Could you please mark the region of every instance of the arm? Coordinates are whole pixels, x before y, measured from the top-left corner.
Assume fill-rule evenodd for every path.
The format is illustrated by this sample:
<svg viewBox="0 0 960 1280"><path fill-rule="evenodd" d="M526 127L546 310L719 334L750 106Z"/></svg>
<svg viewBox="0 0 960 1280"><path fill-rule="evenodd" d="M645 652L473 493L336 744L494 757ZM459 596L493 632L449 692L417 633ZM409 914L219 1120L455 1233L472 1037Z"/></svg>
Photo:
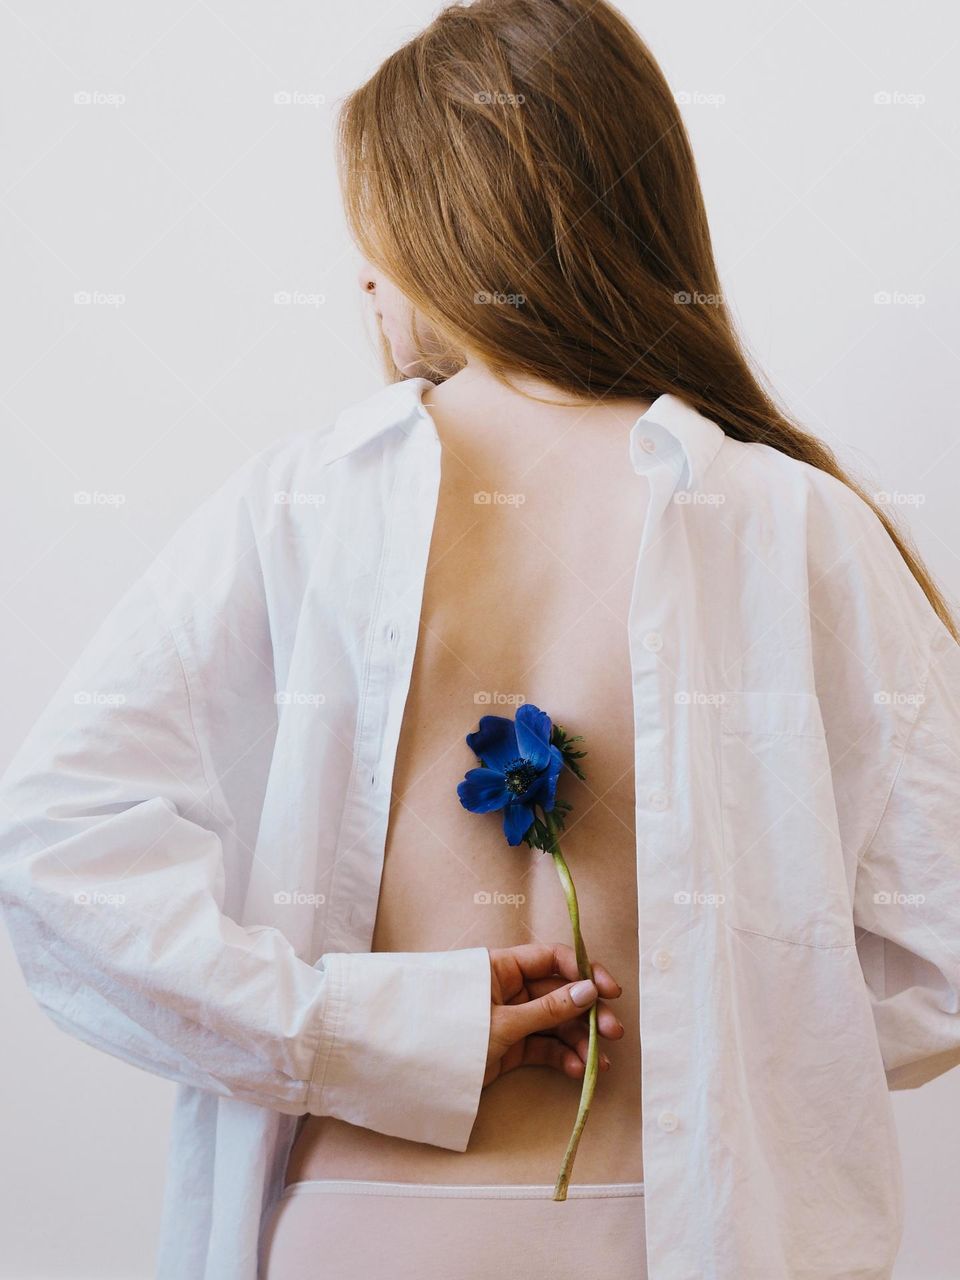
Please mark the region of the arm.
<svg viewBox="0 0 960 1280"><path fill-rule="evenodd" d="M858 867L853 917L859 930L865 931L858 940L889 1088L916 1088L960 1063L960 649L943 626L933 636L926 675L911 728L880 821Z"/></svg>
<svg viewBox="0 0 960 1280"><path fill-rule="evenodd" d="M227 910L223 841L234 836L205 743L198 740L178 637L189 630L194 671L232 710L252 708L243 737L228 744L237 759L272 728L274 678L254 531L229 485L164 548L165 570L150 572L117 604L50 702L7 771L0 794L0 896L15 952L38 1006L64 1031L112 1055L167 1079L292 1114L332 1115L392 1135L464 1151L475 1118L485 1067L490 1015L490 960L485 947L434 953L324 954L311 966L278 928L242 925ZM169 624L174 563L190 587L174 601L185 630Z"/></svg>

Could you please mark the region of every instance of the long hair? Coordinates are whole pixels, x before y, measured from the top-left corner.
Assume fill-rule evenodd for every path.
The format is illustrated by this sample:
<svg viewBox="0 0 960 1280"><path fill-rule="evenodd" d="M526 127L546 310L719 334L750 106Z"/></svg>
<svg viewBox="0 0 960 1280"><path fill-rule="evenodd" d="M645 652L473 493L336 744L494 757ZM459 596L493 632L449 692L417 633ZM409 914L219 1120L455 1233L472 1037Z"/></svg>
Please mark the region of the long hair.
<svg viewBox="0 0 960 1280"><path fill-rule="evenodd" d="M876 513L938 615L957 640L960 636L944 598L909 540L883 508L842 469L830 448L781 410L752 368L723 298L692 149L673 94L646 44L606 0L475 0L445 7L427 27L388 57L367 82L344 99L338 119L338 166L348 225L365 258L380 267L413 305L413 337L434 380L443 381L475 356L508 386L512 372L543 380L580 401L678 394L737 440L762 443L829 473L853 489ZM382 341L381 350L390 380L402 378ZM429 326L429 348L417 325L418 317Z"/></svg>

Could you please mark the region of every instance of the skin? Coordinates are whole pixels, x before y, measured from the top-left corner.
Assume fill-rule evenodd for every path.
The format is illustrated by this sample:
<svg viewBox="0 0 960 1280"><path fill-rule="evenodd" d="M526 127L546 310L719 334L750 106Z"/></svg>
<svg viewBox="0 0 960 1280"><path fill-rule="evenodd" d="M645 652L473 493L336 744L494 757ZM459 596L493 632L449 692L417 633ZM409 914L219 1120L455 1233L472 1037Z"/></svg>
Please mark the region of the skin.
<svg viewBox="0 0 960 1280"><path fill-rule="evenodd" d="M358 275L360 287L369 300L374 315L390 344L392 354L397 367L408 377L420 376L425 373L412 339L412 325L415 313L412 305L396 284L383 273L377 271L364 260ZM421 322L421 331L428 346L435 339L429 327Z"/></svg>
<svg viewBox="0 0 960 1280"><path fill-rule="evenodd" d="M593 962L595 980L585 1004L574 1001L571 994L579 981L574 950L567 944L546 945L531 943L503 949L489 949L492 980L491 1025L484 1088L506 1072L522 1066L545 1065L574 1078L582 1078L588 1050L587 1019L584 1013L595 1001L598 991L609 999L619 997L623 989L601 963ZM620 1039L625 1029L604 999L598 1005L598 1032L607 1039ZM601 1052L600 1071L610 1068L610 1059Z"/></svg>
<svg viewBox="0 0 960 1280"><path fill-rule="evenodd" d="M306 1117L291 1152L286 1180L335 1177L430 1182L553 1183L572 1125L587 1052L587 1009L573 1005L569 992L577 977L563 895L549 854L507 849L498 819L466 813L457 802L453 785L475 761L465 749L463 733L483 710L512 716L513 706L476 706L476 690L498 690L536 702L588 741L587 782L565 771L562 792L574 811L561 842L575 878L586 943L599 990L598 1025L606 1060L574 1171L574 1182L642 1181L635 804L635 735L626 626L648 489L627 461L627 433L650 400L576 399L541 381L513 379L545 404L502 384L470 353L463 369L422 395L443 447L440 486L412 677L398 747L377 918L370 950L401 952L484 945L490 956L492 997L487 1062L477 1119L465 1154L391 1137L329 1117ZM414 310L395 283L365 264L358 280L403 375L428 377L410 336ZM476 506L477 490L522 497L521 505ZM477 889L496 891L498 900L475 906ZM422 320L417 327L429 346L435 340Z"/></svg>
<svg viewBox="0 0 960 1280"><path fill-rule="evenodd" d="M493 994L490 1042L484 1087L505 1072L519 1066L546 1065L574 1078L582 1077L588 1049L586 1016L580 1013L570 995L578 976L572 947L558 943L550 947L537 944L490 950ZM364 259L358 274L359 287L372 302L373 311L390 343L393 360L406 377L424 376L425 371L412 336L415 309L393 280ZM458 379L470 382L478 394L497 399L515 396L504 391L480 361L468 360L467 367L443 385L448 387ZM620 1039L624 1027L603 999L598 1008L598 1031L605 1039ZM593 961L600 994L612 999L620 995L622 988L603 966ZM616 414L628 427L648 405L649 401L630 401ZM536 379L516 379L539 396L552 395L552 389ZM428 348L436 339L422 317L417 327ZM601 1052L600 1070L609 1070L610 1059ZM424 397L424 404L437 404L437 391ZM511 403L511 411L515 416L517 406Z"/></svg>

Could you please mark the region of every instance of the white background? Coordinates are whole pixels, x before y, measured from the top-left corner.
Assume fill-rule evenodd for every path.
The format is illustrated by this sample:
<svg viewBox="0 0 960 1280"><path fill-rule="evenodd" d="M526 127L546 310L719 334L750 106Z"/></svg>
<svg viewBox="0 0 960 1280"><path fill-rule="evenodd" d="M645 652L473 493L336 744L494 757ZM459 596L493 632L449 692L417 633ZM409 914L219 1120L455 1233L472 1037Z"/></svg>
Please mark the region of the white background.
<svg viewBox="0 0 960 1280"><path fill-rule="evenodd" d="M255 450L303 426L328 426L338 409L372 392L381 380L355 277L358 260L344 230L334 169L331 130L336 101L436 12L421 0L356 0L343 9L284 0L150 4L1 0L0 79L4 141L0 219L4 260L0 383L3 685L0 762L3 766L99 621L185 515ZM957 428L960 91L955 73L960 16L954 4L827 0L649 3L627 0L620 6L652 48L677 95L698 157L723 285L752 353L785 403L871 486L918 497L905 511L922 554L952 597L960 594ZM151 1276L173 1086L71 1040L47 1022L24 987L4 930L0 929L0 1278ZM909 1221L896 1280L953 1280L960 1254L960 1071L896 1099ZM76 504L77 491L124 495L123 504ZM282 93L324 96L321 105L275 104ZM284 307L273 300L277 291L324 296ZM913 300L877 304L881 290Z"/></svg>

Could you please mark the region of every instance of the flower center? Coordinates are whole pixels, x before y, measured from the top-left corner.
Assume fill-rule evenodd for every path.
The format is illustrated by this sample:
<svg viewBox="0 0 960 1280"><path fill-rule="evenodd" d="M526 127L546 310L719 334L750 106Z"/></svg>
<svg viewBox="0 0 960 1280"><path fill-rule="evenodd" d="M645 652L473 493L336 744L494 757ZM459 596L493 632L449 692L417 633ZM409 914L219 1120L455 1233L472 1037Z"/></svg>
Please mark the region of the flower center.
<svg viewBox="0 0 960 1280"><path fill-rule="evenodd" d="M539 771L531 762L521 757L519 757L509 763L504 772L506 788L518 796L526 793L539 776Z"/></svg>

